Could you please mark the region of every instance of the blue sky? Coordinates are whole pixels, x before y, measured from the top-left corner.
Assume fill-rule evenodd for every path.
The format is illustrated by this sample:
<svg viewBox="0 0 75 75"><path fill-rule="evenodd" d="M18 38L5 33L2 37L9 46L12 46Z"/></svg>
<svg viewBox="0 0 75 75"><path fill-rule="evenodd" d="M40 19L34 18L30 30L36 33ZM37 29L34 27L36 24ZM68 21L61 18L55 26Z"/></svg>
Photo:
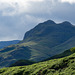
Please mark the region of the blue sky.
<svg viewBox="0 0 75 75"><path fill-rule="evenodd" d="M75 24L75 0L0 0L0 41L5 41L14 40L23 39L23 37L26 31L30 30L32 28L38 24L38 23L43 22L50 19L53 20L58 23L58 22L69 21L73 24Z"/></svg>

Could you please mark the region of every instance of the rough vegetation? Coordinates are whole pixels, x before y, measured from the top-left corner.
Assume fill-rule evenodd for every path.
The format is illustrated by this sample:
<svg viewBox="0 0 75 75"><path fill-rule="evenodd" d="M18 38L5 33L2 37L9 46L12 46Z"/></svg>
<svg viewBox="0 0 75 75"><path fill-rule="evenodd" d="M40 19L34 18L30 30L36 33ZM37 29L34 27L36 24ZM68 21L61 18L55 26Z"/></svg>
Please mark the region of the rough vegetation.
<svg viewBox="0 0 75 75"><path fill-rule="evenodd" d="M75 47L74 47L69 50L74 53L75 53Z"/></svg>
<svg viewBox="0 0 75 75"><path fill-rule="evenodd" d="M43 62L37 63L32 65L26 66L12 67L11 67L0 69L0 75L75 75L75 53L74 53L71 55L63 58L50 60Z"/></svg>

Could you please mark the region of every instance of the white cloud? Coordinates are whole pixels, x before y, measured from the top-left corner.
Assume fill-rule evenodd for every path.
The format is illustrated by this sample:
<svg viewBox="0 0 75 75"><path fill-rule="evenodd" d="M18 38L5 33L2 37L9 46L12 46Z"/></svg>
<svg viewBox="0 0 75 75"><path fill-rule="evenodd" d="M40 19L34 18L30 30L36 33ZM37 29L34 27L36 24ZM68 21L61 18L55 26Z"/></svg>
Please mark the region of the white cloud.
<svg viewBox="0 0 75 75"><path fill-rule="evenodd" d="M75 0L61 0L61 2L67 2L73 4L71 3L75 3Z"/></svg>
<svg viewBox="0 0 75 75"><path fill-rule="evenodd" d="M1 38L0 37L0 41L9 41L18 39L18 36L16 34L12 36L8 36ZM19 40L20 40L20 39L19 38Z"/></svg>
<svg viewBox="0 0 75 75"><path fill-rule="evenodd" d="M0 0L0 11L4 12L3 13L2 12L3 16L9 15L7 16L12 16L16 14L20 14L25 12L29 10L27 9L31 6L31 2L36 2L34 3L38 2L41 2L45 0Z"/></svg>
<svg viewBox="0 0 75 75"><path fill-rule="evenodd" d="M27 0L26 3L24 0L20 1L22 0L3 0L1 1L0 2L0 9L2 12L2 13L4 16L7 15L11 16L16 14L17 13L18 14L24 12L24 9L25 11L28 6Z"/></svg>

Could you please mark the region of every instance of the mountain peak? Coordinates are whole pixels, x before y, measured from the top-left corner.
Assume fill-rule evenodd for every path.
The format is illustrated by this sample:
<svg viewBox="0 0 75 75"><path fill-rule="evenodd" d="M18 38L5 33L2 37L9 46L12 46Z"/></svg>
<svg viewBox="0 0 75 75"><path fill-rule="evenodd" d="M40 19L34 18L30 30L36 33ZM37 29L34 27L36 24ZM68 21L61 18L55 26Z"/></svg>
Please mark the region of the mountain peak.
<svg viewBox="0 0 75 75"><path fill-rule="evenodd" d="M57 24L55 22L51 20L48 20L43 23L47 24Z"/></svg>
<svg viewBox="0 0 75 75"><path fill-rule="evenodd" d="M72 25L70 22L66 21L64 21L63 24L68 25Z"/></svg>

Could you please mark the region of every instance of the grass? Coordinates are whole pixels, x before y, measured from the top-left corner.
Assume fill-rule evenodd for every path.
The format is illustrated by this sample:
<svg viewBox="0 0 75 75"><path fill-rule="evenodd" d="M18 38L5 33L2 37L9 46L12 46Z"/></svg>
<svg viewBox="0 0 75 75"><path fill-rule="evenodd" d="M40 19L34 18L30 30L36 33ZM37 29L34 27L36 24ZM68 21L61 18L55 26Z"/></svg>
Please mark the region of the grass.
<svg viewBox="0 0 75 75"><path fill-rule="evenodd" d="M74 53L71 55L63 58L50 60L43 62L37 63L32 65L24 66L11 67L0 69L0 75L75 75L75 53Z"/></svg>

